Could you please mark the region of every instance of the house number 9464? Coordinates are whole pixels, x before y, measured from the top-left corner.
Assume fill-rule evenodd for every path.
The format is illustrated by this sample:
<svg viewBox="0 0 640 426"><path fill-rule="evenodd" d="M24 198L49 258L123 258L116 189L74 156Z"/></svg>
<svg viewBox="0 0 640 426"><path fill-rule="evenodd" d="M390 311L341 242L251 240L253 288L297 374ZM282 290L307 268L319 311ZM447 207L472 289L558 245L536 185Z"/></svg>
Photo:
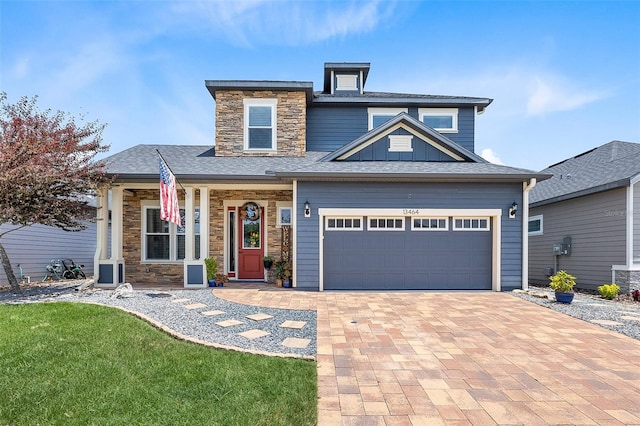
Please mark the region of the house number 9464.
<svg viewBox="0 0 640 426"><path fill-rule="evenodd" d="M419 209L403 209L403 214L406 215L416 215L420 214Z"/></svg>

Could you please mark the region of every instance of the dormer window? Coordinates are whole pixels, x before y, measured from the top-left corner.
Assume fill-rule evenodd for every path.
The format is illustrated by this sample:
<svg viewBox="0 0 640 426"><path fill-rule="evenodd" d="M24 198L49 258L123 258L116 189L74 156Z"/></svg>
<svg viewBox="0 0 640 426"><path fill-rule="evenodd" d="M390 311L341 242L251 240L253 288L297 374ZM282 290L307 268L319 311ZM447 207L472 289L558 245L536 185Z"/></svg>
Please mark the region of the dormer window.
<svg viewBox="0 0 640 426"><path fill-rule="evenodd" d="M419 118L422 122L440 133L458 133L458 108L419 108Z"/></svg>
<svg viewBox="0 0 640 426"><path fill-rule="evenodd" d="M244 121L245 125L244 134L244 149L250 151L272 151L276 150L276 119L277 99L244 99Z"/></svg>
<svg viewBox="0 0 640 426"><path fill-rule="evenodd" d="M402 112L407 113L409 109L405 108L376 108L372 107L368 109L368 131L379 126Z"/></svg>
<svg viewBox="0 0 640 426"><path fill-rule="evenodd" d="M358 75L354 74L336 74L336 92L341 91L347 91L351 92L355 91L359 91L358 80Z"/></svg>

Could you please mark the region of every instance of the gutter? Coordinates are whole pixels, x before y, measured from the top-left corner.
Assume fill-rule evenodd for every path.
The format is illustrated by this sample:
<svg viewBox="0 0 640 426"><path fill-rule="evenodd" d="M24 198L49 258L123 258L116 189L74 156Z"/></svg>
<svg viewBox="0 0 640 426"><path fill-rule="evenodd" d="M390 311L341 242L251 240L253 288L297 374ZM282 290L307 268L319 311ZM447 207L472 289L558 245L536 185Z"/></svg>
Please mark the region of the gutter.
<svg viewBox="0 0 640 426"><path fill-rule="evenodd" d="M531 178L528 184L523 181L523 201L522 234L522 290L527 290L528 288L528 237L529 204L529 193L535 186L537 182L535 178Z"/></svg>

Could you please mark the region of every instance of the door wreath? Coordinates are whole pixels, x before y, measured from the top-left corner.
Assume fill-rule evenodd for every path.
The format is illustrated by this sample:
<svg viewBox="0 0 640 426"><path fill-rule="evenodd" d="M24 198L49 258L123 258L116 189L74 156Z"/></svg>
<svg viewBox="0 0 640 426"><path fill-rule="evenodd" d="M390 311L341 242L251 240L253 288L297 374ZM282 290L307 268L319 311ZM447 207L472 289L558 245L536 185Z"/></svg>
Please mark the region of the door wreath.
<svg viewBox="0 0 640 426"><path fill-rule="evenodd" d="M256 221L260 219L260 215L261 211L260 207L257 203L253 202L247 202L241 206L240 211L241 218L244 220Z"/></svg>

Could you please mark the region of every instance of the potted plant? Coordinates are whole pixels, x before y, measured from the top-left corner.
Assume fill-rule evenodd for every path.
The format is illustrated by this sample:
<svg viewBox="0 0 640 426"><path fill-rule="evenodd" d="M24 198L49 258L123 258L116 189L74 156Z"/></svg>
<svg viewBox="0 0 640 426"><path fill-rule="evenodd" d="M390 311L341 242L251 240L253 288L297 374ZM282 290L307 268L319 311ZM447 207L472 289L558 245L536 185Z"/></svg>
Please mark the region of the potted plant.
<svg viewBox="0 0 640 426"><path fill-rule="evenodd" d="M215 277L216 279L217 269L217 262L215 258L205 258L204 261L206 269L206 273L209 286L211 287L215 287L216 286Z"/></svg>
<svg viewBox="0 0 640 426"><path fill-rule="evenodd" d="M229 279L227 275L226 274L218 273L215 277L215 281L217 285L217 286L222 287L224 286L224 284L228 283Z"/></svg>
<svg viewBox="0 0 640 426"><path fill-rule="evenodd" d="M274 260L271 256L264 256L263 259L264 268L268 270L273 266Z"/></svg>
<svg viewBox="0 0 640 426"><path fill-rule="evenodd" d="M573 288L576 284L575 279L577 278L562 270L553 275L550 278L550 284L551 288L555 291L556 301L568 304L572 302L574 295Z"/></svg>
<svg viewBox="0 0 640 426"><path fill-rule="evenodd" d="M274 263L275 269L276 286L281 287L283 287L283 280L285 279L286 275L286 266L288 262L285 261L281 259Z"/></svg>
<svg viewBox="0 0 640 426"><path fill-rule="evenodd" d="M286 260L283 264L282 270L283 282L283 287L288 288L292 287L291 286L292 268L291 262L287 261Z"/></svg>

